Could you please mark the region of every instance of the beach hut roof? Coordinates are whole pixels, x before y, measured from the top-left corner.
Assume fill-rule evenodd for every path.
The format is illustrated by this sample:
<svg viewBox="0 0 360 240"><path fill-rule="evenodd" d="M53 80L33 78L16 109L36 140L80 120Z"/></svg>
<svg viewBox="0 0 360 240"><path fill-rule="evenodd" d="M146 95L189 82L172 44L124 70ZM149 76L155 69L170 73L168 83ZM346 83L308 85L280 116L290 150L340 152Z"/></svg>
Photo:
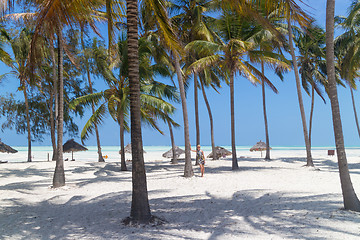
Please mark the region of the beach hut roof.
<svg viewBox="0 0 360 240"><path fill-rule="evenodd" d="M126 145L124 149L125 153L127 153L131 154L132 152L131 147L131 143L130 143ZM121 154L121 150L119 150L119 154ZM147 152L143 150L143 153L145 153Z"/></svg>
<svg viewBox="0 0 360 240"><path fill-rule="evenodd" d="M75 139L71 139L67 141L63 146L63 152L71 152L84 151L88 150L87 148L78 143L73 140Z"/></svg>
<svg viewBox="0 0 360 240"><path fill-rule="evenodd" d="M182 149L177 146L175 148L175 153L176 157L179 157L180 155L185 153L185 150ZM166 152L162 154L163 157L168 158L173 158L173 155L172 148Z"/></svg>
<svg viewBox="0 0 360 240"><path fill-rule="evenodd" d="M7 153L17 153L18 151L14 149L8 145L7 145L0 141L0 152Z"/></svg>
<svg viewBox="0 0 360 240"><path fill-rule="evenodd" d="M251 152L254 151L262 151L266 150L266 143L261 141L261 140L255 144L250 150ZM271 146L270 149L272 149Z"/></svg>
<svg viewBox="0 0 360 240"><path fill-rule="evenodd" d="M216 146L215 149L216 155L217 153L217 158L224 157L222 156L227 156L232 154L232 152L225 149L225 148L218 146ZM206 157L208 158L212 158L213 156L213 152L212 152Z"/></svg>

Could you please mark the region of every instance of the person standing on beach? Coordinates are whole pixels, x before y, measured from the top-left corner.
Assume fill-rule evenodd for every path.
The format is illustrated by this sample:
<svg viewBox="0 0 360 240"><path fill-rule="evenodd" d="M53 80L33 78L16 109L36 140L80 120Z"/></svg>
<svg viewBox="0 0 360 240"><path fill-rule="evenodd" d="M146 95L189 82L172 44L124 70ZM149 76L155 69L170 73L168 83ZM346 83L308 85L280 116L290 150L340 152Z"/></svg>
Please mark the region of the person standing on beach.
<svg viewBox="0 0 360 240"><path fill-rule="evenodd" d="M197 145L197 149L195 150L190 149L192 150L190 151L196 152L196 161L198 161L200 166L201 173L201 177L203 177L205 169L205 159L204 152L201 150L201 146L199 145Z"/></svg>

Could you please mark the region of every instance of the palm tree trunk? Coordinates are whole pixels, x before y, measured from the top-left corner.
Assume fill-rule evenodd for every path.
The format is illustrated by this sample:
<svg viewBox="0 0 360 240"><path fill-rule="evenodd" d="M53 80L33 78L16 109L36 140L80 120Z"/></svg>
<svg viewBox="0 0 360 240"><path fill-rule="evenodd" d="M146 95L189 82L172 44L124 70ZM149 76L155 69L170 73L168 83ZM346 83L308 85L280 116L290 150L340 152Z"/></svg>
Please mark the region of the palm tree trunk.
<svg viewBox="0 0 360 240"><path fill-rule="evenodd" d="M58 159L57 154L56 134L57 124L57 113L58 105L57 107L58 101L57 95L58 91L58 85L57 76L56 65L57 67L55 53L54 48L53 41L51 38L50 43L50 51L52 60L53 68L52 66L53 74L53 88L51 92L50 102L49 106L50 110L50 118L51 138L53 153L52 160L55 161ZM53 107L54 97L55 99L55 110Z"/></svg>
<svg viewBox="0 0 360 240"><path fill-rule="evenodd" d="M359 137L360 137L360 130L357 114L356 107L354 98L353 89L350 85L350 89L352 101L354 114L356 125Z"/></svg>
<svg viewBox="0 0 360 240"><path fill-rule="evenodd" d="M309 143L309 139L308 136L305 112L302 97L300 80L295 52L293 44L293 40L292 29L291 24L290 15L289 13L288 20L288 25L289 43L290 51L292 58L295 76L296 82L297 91L300 110L303 128L303 131L306 149L307 158L307 162L306 166L314 166L311 154L311 147Z"/></svg>
<svg viewBox="0 0 360 240"><path fill-rule="evenodd" d="M194 96L195 112L195 116L196 134L196 146L199 145L200 145L200 131L199 114L198 97L198 77L197 73L194 73ZM196 160L195 165L199 165L199 161L196 157Z"/></svg>
<svg viewBox="0 0 360 240"><path fill-rule="evenodd" d="M204 86L204 83L201 81L200 81L202 92L203 97L206 105L209 117L210 122L211 134L211 143L213 156L213 160L217 160L218 159L217 157L215 145L214 136L214 131L213 118L212 113L209 102L208 101L206 93Z"/></svg>
<svg viewBox="0 0 360 240"><path fill-rule="evenodd" d="M270 160L270 147L269 138L268 123L267 119L266 104L265 86L265 82L266 81L262 80L262 92L263 108L264 122L265 128L266 146L266 153L265 160ZM261 65L262 74L264 75L264 64L262 60Z"/></svg>
<svg viewBox="0 0 360 240"><path fill-rule="evenodd" d="M120 135L120 139L121 157L121 171L127 171L126 161L125 158L125 152L124 135L124 113L125 112L121 111L119 113L119 117Z"/></svg>
<svg viewBox="0 0 360 240"><path fill-rule="evenodd" d="M236 153L235 134L235 119L234 100L234 72L232 71L230 75L230 94L231 112L231 135L232 153L232 170L236 170L239 168L238 165Z"/></svg>
<svg viewBox="0 0 360 240"><path fill-rule="evenodd" d="M22 82L24 88L23 91L25 103L26 111L26 116L27 128L28 150L28 157L27 162L31 162L32 161L31 154L31 136L30 119L29 103L28 101L27 90L26 83L24 80L23 83Z"/></svg>
<svg viewBox="0 0 360 240"><path fill-rule="evenodd" d="M132 192L131 217L135 222L147 223L151 220L151 215L148 196L145 167L143 154L143 150L141 126L140 93L139 68L138 43L138 5L137 0L127 0L127 24L128 46L128 58L129 68L128 70L130 94L131 131L132 161Z"/></svg>
<svg viewBox="0 0 360 240"><path fill-rule="evenodd" d="M334 16L335 0L327 0L326 13L326 55L327 69L329 88L329 96L331 104L333 123L336 147L341 186L342 190L344 204L344 208L350 210L356 211L360 212L360 202L354 190L351 180L349 172L345 149L339 105L337 91L335 76L334 57Z"/></svg>
<svg viewBox="0 0 360 240"><path fill-rule="evenodd" d="M176 147L173 133L172 126L169 120L167 121L169 128L170 136L171 140L172 150L173 158L171 159L171 163L174 164L178 164L178 159L176 153L175 155L176 150L175 152L175 147Z"/></svg>
<svg viewBox="0 0 360 240"><path fill-rule="evenodd" d="M93 92L92 84L89 66L88 60L85 53L85 47L84 38L83 34L84 34L83 28L81 28L81 43L84 54L85 65L86 69L89 87L89 91L91 95ZM96 123L94 123L95 134L97 143L98 153L98 162L105 162L105 161L102 155L101 147L100 142L100 138L98 128ZM93 101L91 104L92 114L96 113L95 112L95 105Z"/></svg>
<svg viewBox="0 0 360 240"><path fill-rule="evenodd" d="M59 106L58 110L59 110L58 114L57 139L57 155L58 157L56 161L56 165L53 180L53 187L55 188L60 187L65 185L64 160L63 162L63 120L64 114L63 110L64 104L64 96L63 73L63 47L61 31L62 30L58 29L58 78L59 82L58 97Z"/></svg>
<svg viewBox="0 0 360 240"><path fill-rule="evenodd" d="M314 106L315 89L315 84L316 83L312 82L312 91L311 108L310 114L309 127L309 143L311 147L311 141L312 137L311 139L312 133L312 124L313 120Z"/></svg>
<svg viewBox="0 0 360 240"><path fill-rule="evenodd" d="M109 59L112 59L112 55L114 47L113 46L113 25L114 27L113 18L113 14L112 16L113 11L112 9L113 1L111 0L106 0L106 14L108 29L108 53Z"/></svg>
<svg viewBox="0 0 360 240"><path fill-rule="evenodd" d="M185 149L185 160L184 177L191 177L194 175L193 170L191 163L190 143L189 136L189 127L188 116L186 98L183 80L178 56L177 53L174 53L175 63L175 68L177 75L180 93L182 104L183 115L184 127Z"/></svg>

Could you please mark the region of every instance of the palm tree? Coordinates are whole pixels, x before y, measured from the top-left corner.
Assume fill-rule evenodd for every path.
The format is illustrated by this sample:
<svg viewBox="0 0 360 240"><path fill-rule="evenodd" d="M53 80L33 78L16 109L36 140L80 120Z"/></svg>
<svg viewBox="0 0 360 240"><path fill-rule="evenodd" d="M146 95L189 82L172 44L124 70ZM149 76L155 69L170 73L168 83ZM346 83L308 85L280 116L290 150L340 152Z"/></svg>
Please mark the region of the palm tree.
<svg viewBox="0 0 360 240"><path fill-rule="evenodd" d="M179 1L179 5L173 4L171 8L181 10L179 14L173 17L172 16L172 21L178 30L180 38L184 45L185 45L195 40L206 40L211 41L212 39L211 31L209 29L207 25L207 18L211 18L205 16L205 13L210 2L212 1L206 0L193 0L189 1ZM196 145L200 145L200 128L198 104L198 90L199 86L198 77L198 73L194 71L193 75L194 79L194 93L195 115L196 137ZM196 53L192 53L188 52L185 62L186 61L191 63L197 58ZM198 165L198 162L194 163Z"/></svg>
<svg viewBox="0 0 360 240"><path fill-rule="evenodd" d="M127 0L127 25L128 47L129 77L130 99L131 125L132 161L132 175L133 173L132 182L133 187L132 190L132 200L130 217L135 221L148 223L151 218L150 206L149 205L147 189L146 176L144 162L142 141L141 126L140 90L139 68L138 41L138 5L137 0Z"/></svg>
<svg viewBox="0 0 360 240"><path fill-rule="evenodd" d="M283 72L288 71L289 69L289 64L283 55L282 50L284 48L284 44L270 31L255 21L250 19L248 22L249 25L244 27L244 32L247 40L255 43L258 50L267 54L271 54L271 58L265 59L260 60L261 72L264 76L265 72L265 64L269 65L269 66L274 68L276 74L283 80ZM266 144L266 152L265 159L270 161L270 148L269 135L267 115L266 105L265 86L266 82L262 78L261 82L262 88L262 100L264 121ZM276 30L283 34L285 34L287 31L281 21L283 20L282 18L277 16L275 11L272 12L266 15L266 10L262 8L265 18L274 26ZM277 89L273 89L274 92L277 93ZM254 29L250 32L249 29Z"/></svg>
<svg viewBox="0 0 360 240"><path fill-rule="evenodd" d="M324 48L325 42L325 32L321 28L316 26L312 24L308 26L305 33L300 32L299 36L294 40L299 50L300 55L298 59L299 70L301 74L302 85L304 89L309 95L311 94L311 105L309 124L309 142L311 147L312 122L313 118L315 97L315 90L322 99L326 104L326 102L320 89L320 85L327 86L326 73L326 64L324 60L325 54ZM309 89L309 82L311 86L311 93Z"/></svg>
<svg viewBox="0 0 360 240"><path fill-rule="evenodd" d="M360 129L356 109L353 91L356 87L355 80L360 77L358 71L359 69L358 64L360 51L359 46L359 28L357 12L358 12L357 6L359 5L355 1L351 9L348 17L343 17L337 16L336 19L337 23L346 31L335 39L335 54L340 71L340 75L342 79L346 80L347 84L349 87L352 100L355 121L359 137L360 137Z"/></svg>
<svg viewBox="0 0 360 240"><path fill-rule="evenodd" d="M86 50L84 39L84 32L85 30L83 24L81 27L81 45L83 52L85 67L86 74L88 81L88 85L90 94L93 93L92 81L91 79L90 68L88 60L89 57L86 55L88 55ZM103 158L101 149L99 132L96 123L95 124L94 128L95 132L97 145L98 151L98 162L104 162L104 158ZM94 102L91 106L92 114L96 113L95 112L95 107Z"/></svg>
<svg viewBox="0 0 360 240"><path fill-rule="evenodd" d="M58 98L58 115L57 138L57 157L55 170L53 180L53 187L55 188L60 187L65 185L65 178L63 157L62 146L63 142L64 100L63 66L63 49L64 51L62 31L64 27L73 23L87 22L90 25L95 28L92 20L88 18L84 20L94 10L90 7L98 6L97 2L94 0L84 2L84 1L45 0L47 1L34 1L38 10L35 19L35 29L30 51L30 66L36 65L37 59L35 55L36 52L35 47L40 35L44 35L51 39L55 39L57 35L58 59L57 63L58 65L58 93L56 97Z"/></svg>
<svg viewBox="0 0 360 240"><path fill-rule="evenodd" d="M27 161L31 163L31 141L32 143L31 135L30 116L30 112L28 98L28 86L30 83L30 76L28 67L27 63L29 50L30 50L30 45L32 34L29 29L24 28L18 35L11 39L9 36L6 38L10 44L13 53L14 59L10 62L7 63L12 69L11 73L15 75L20 81L20 88L18 88L22 90L24 96L26 111L27 138L28 140L28 156ZM3 32L3 37L7 33Z"/></svg>
<svg viewBox="0 0 360 240"><path fill-rule="evenodd" d="M327 0L326 13L326 56L327 68L328 82L329 86L328 92L331 104L333 123L338 162L342 192L343 195L344 207L346 209L360 212L360 202L354 190L351 180L348 167L345 149L339 105L337 91L335 75L334 56L334 20L335 0Z"/></svg>
<svg viewBox="0 0 360 240"><path fill-rule="evenodd" d="M157 29L161 38L162 43L167 49L170 53L171 58L172 58L178 82L181 100L184 128L185 154L185 158L184 177L191 177L194 175L191 162L189 127L187 105L183 73L181 68L181 64L183 51L182 51L179 43L180 41L175 34L171 24L170 23L169 18L165 9L166 3L162 0L147 0L143 11L147 15L146 19L151 19L144 25L148 28L147 30L153 29Z"/></svg>
<svg viewBox="0 0 360 240"><path fill-rule="evenodd" d="M231 134L232 156L232 169L234 170L238 169L238 164L236 155L235 132L235 122L234 91L234 77L237 72L255 84L256 82L260 82L260 78L265 80L270 86L274 87L267 78L246 60L246 57L252 55L252 59L260 56L254 50L250 55L250 52L254 49L254 45L249 42L241 40L241 25L239 20L240 16L230 11L225 11L219 20L218 24L220 36L225 40L223 42L220 38L218 42L200 41L194 41L187 45L185 49L192 49L203 55L209 55L200 59L191 65L190 68L196 71L207 68L205 67L216 64L220 66L225 73L229 75L231 115Z"/></svg>

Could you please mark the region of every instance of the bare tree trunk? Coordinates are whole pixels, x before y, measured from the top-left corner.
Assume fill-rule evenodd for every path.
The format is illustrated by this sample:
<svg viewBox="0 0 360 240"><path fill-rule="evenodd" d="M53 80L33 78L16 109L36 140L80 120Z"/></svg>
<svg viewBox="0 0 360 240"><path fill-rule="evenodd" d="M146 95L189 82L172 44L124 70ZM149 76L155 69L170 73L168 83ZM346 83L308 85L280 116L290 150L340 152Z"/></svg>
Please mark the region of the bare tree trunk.
<svg viewBox="0 0 360 240"><path fill-rule="evenodd" d="M309 139L308 135L305 112L302 97L300 80L295 52L293 44L293 37L291 23L290 17L290 13L289 12L288 21L288 25L289 43L290 51L292 58L295 76L296 82L297 91L300 110L303 128L303 131L306 149L307 158L307 162L306 166L314 166L311 154L311 147L309 143Z"/></svg>
<svg viewBox="0 0 360 240"><path fill-rule="evenodd" d="M200 130L199 115L198 98L198 74L196 73L194 73L194 96L195 112L195 116L196 134L196 146L199 145L200 145ZM195 165L199 165L199 160L200 159L196 158Z"/></svg>
<svg viewBox="0 0 360 240"><path fill-rule="evenodd" d="M57 125L58 105L58 96L57 98L58 90L57 72L56 68L57 64L56 65L56 60L54 48L54 43L52 38L50 41L50 51L52 59L53 67L52 66L53 74L53 90L51 90L50 105L49 103L50 113L50 118L51 136L51 140L52 144L53 152L52 160L55 161L58 159L57 154L56 133ZM54 102L53 104L54 100L55 98L55 104ZM52 105L54 104L55 106Z"/></svg>
<svg viewBox="0 0 360 240"><path fill-rule="evenodd" d="M313 116L314 110L314 106L315 90L315 84L316 83L312 82L312 92L311 109L310 113L309 128L309 143L311 147L312 131Z"/></svg>
<svg viewBox="0 0 360 240"><path fill-rule="evenodd" d="M151 220L151 215L148 196L145 167L143 153L143 149L141 125L140 92L139 67L138 42L138 4L137 0L127 0L127 24L128 46L128 62L129 66L128 71L130 95L131 133L132 159L132 192L131 217L134 221L142 223L147 223Z"/></svg>
<svg viewBox="0 0 360 240"><path fill-rule="evenodd" d="M185 149L185 160L184 177L192 177L194 174L191 162L190 144L189 135L189 127L188 116L186 98L183 80L178 56L177 53L174 53L175 63L175 67L177 75L180 93L182 104L183 115L184 127Z"/></svg>
<svg viewBox="0 0 360 240"><path fill-rule="evenodd" d="M64 160L63 162L63 120L64 114L63 110L64 104L64 95L63 72L63 47L61 31L59 28L58 33L58 73L59 87L58 91L59 105L57 137L57 155L58 157L56 161L56 166L54 175L53 180L53 187L55 188L60 187L65 185Z"/></svg>
<svg viewBox="0 0 360 240"><path fill-rule="evenodd" d="M176 147L173 133L172 126L169 120L167 121L168 125L170 134L172 149L172 153L173 157L171 160L171 163L174 164L178 164L178 160L175 149Z"/></svg>
<svg viewBox="0 0 360 240"><path fill-rule="evenodd" d="M206 93L204 86L204 83L201 81L200 80L203 97L208 111L208 113L210 122L211 134L211 143L213 156L213 160L217 160L218 158L216 152L216 150L214 138L214 131L213 118L212 113L209 102L208 101Z"/></svg>
<svg viewBox="0 0 360 240"><path fill-rule="evenodd" d="M85 53L85 45L83 35L83 28L81 28L81 43L84 54L85 65L87 74L89 89L90 94L94 93L93 92L91 77L90 72L89 65L87 57ZM98 128L96 123L94 123L95 134L97 143L98 153L98 162L105 162L105 161L102 155L101 147L100 142L100 138ZM93 101L91 104L92 114L96 113L95 112L95 105Z"/></svg>
<svg viewBox="0 0 360 240"><path fill-rule="evenodd" d="M265 128L266 146L266 153L265 160L270 160L270 147L269 138L268 123L267 119L266 104L265 86L265 82L266 81L262 80L262 92L263 108L264 122ZM264 75L264 64L262 60L261 65L262 74Z"/></svg>
<svg viewBox="0 0 360 240"><path fill-rule="evenodd" d="M32 162L31 149L31 133L30 120L30 116L29 105L27 91L26 82L24 81L22 81L23 87L23 91L25 103L26 113L27 130L28 148L28 155L27 162Z"/></svg>
<svg viewBox="0 0 360 240"><path fill-rule="evenodd" d="M332 114L334 131L335 139L338 161L339 172L344 204L344 208L350 210L356 211L360 212L360 202L354 190L351 180L345 151L344 142L341 119L339 104L338 99L336 82L335 78L334 55L334 16L335 0L327 0L326 13L326 55L327 69L329 88L329 96L331 103Z"/></svg>
<svg viewBox="0 0 360 240"><path fill-rule="evenodd" d="M235 134L235 119L234 100L234 72L231 72L230 77L230 94L231 112L231 135L232 153L232 170L236 170L239 168L238 165L236 153Z"/></svg>
<svg viewBox="0 0 360 240"><path fill-rule="evenodd" d="M121 111L119 113L119 118L120 134L120 138L121 156L121 171L127 171L126 161L125 156L124 132L124 113L125 112Z"/></svg>
<svg viewBox="0 0 360 240"><path fill-rule="evenodd" d="M349 86L350 88L351 95L353 107L354 115L357 129L359 137L360 137L360 129L357 115L356 106L354 98L353 90L351 86Z"/></svg>

